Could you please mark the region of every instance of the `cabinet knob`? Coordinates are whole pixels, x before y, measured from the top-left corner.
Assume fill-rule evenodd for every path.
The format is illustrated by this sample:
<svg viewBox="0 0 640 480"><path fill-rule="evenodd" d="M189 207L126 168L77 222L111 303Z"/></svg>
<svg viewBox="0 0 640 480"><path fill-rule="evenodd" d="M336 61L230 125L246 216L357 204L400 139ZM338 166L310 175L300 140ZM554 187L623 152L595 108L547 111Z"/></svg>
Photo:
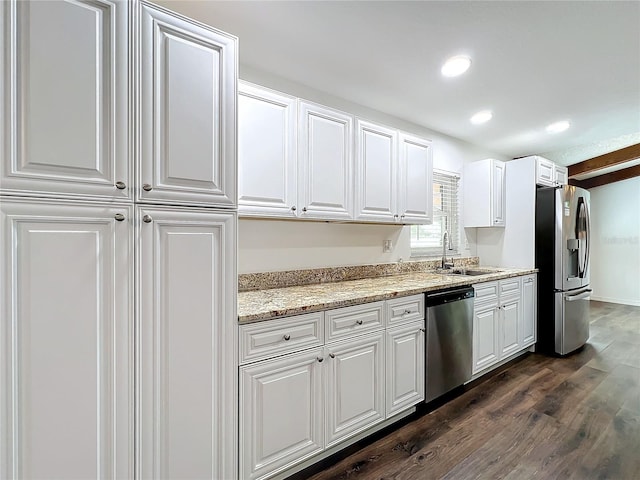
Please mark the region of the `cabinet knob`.
<svg viewBox="0 0 640 480"><path fill-rule="evenodd" d="M124 183L125 182L119 181L115 183L115 187L118 189L122 190L126 188L126 184Z"/></svg>
<svg viewBox="0 0 640 480"><path fill-rule="evenodd" d="M405 309L403 314L411 314L412 312L411 310L407 309Z"/></svg>
<svg viewBox="0 0 640 480"><path fill-rule="evenodd" d="M290 336L289 334L285 334L283 337L283 338L285 341L289 341L291 337Z"/></svg>
<svg viewBox="0 0 640 480"><path fill-rule="evenodd" d="M398 218L398 214L395 214L393 218L397 220Z"/></svg>
<svg viewBox="0 0 640 480"><path fill-rule="evenodd" d="M402 219L406 218L405 217L405 214L403 214L399 217Z"/></svg>
<svg viewBox="0 0 640 480"><path fill-rule="evenodd" d="M114 217L116 221L121 221L125 220L125 216L123 214L119 213L116 213Z"/></svg>
<svg viewBox="0 0 640 480"><path fill-rule="evenodd" d="M307 207L303 207L302 210L302 211L306 213L307 211Z"/></svg>
<svg viewBox="0 0 640 480"><path fill-rule="evenodd" d="M425 331L426 333L426 329L425 328L421 328L420 331L424 333Z"/></svg>
<svg viewBox="0 0 640 480"><path fill-rule="evenodd" d="M150 215L146 214L147 215L144 215L142 219L144 223L151 223L152 221L152 217Z"/></svg>
<svg viewBox="0 0 640 480"><path fill-rule="evenodd" d="M296 206L292 206L291 209L291 211L295 212L297 210Z"/></svg>
<svg viewBox="0 0 640 480"><path fill-rule="evenodd" d="M322 363L324 359L323 357L317 357L317 361L320 363Z"/></svg>
<svg viewBox="0 0 640 480"><path fill-rule="evenodd" d="M142 187L144 191L150 191L152 190L152 186L149 184L145 184L147 183L143 184L143 187Z"/></svg>
<svg viewBox="0 0 640 480"><path fill-rule="evenodd" d="M330 358L333 358L331 359L335 358L335 354L331 353L329 354Z"/></svg>
<svg viewBox="0 0 640 480"><path fill-rule="evenodd" d="M362 325L363 323L363 321L361 320L357 320L356 323L358 325Z"/></svg>

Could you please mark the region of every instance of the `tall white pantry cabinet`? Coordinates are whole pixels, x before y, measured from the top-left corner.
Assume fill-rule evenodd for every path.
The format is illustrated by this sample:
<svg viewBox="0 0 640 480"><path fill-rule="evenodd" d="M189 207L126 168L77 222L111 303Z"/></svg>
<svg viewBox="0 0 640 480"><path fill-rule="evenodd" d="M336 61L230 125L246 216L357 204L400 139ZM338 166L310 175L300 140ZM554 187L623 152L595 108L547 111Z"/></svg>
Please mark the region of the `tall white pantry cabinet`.
<svg viewBox="0 0 640 480"><path fill-rule="evenodd" d="M236 156L237 39L146 2L113 0L6 1L0 4L0 154L0 296L0 479L61 478L233 478L237 477Z"/></svg>

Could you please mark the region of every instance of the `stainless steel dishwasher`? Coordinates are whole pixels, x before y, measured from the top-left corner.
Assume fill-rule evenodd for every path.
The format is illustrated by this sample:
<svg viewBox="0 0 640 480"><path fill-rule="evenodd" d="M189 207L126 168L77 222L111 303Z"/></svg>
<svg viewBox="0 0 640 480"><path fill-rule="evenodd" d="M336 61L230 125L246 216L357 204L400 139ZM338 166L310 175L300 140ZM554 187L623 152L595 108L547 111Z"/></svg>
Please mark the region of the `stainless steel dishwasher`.
<svg viewBox="0 0 640 480"><path fill-rule="evenodd" d="M428 402L463 384L471 378L472 366L472 332L474 291L472 287L463 287L440 292L426 293L426 363L425 367L426 383L425 402Z"/></svg>

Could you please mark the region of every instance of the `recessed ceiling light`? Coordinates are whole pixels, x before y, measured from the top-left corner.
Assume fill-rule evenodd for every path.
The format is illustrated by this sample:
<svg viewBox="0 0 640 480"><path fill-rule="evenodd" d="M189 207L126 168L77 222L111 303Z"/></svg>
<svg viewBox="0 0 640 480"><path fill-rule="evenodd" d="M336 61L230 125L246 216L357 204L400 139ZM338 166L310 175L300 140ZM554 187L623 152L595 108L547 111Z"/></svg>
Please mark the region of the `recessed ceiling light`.
<svg viewBox="0 0 640 480"><path fill-rule="evenodd" d="M562 132L566 130L570 127L570 123L567 121L560 121L549 125L545 128L548 133L558 133Z"/></svg>
<svg viewBox="0 0 640 480"><path fill-rule="evenodd" d="M471 63L471 58L461 55L460 55L449 58L442 67L441 70L442 75L449 77L454 77L460 75L466 71L470 67Z"/></svg>
<svg viewBox="0 0 640 480"><path fill-rule="evenodd" d="M477 125L485 123L491 119L492 117L492 112L489 110L483 110L473 115L470 120L471 122L472 123Z"/></svg>

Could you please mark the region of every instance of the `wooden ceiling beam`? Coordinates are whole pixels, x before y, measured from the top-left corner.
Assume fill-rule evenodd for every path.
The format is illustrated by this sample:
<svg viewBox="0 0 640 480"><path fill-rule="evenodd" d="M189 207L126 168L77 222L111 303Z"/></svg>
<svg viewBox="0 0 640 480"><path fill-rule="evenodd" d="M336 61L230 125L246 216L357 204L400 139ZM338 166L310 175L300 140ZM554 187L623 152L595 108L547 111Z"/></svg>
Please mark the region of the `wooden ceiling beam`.
<svg viewBox="0 0 640 480"><path fill-rule="evenodd" d="M637 165L601 175L582 180L570 179L568 184L588 189L631 178L638 176L640 176L640 165Z"/></svg>
<svg viewBox="0 0 640 480"><path fill-rule="evenodd" d="M591 172L639 158L640 158L640 143L605 154L593 158L570 166L568 168L568 173L569 177Z"/></svg>

